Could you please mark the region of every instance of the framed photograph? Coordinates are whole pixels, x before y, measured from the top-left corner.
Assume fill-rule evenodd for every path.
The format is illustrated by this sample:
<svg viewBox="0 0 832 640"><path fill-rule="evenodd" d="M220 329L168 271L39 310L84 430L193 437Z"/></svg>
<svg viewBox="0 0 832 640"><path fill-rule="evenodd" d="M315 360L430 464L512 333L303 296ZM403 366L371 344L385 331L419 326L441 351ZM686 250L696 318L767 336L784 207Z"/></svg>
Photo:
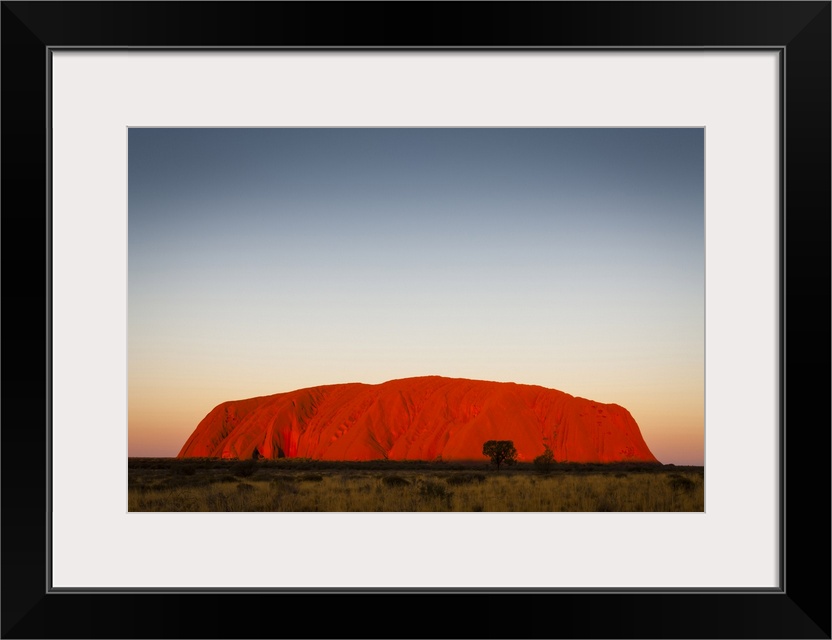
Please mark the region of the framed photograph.
<svg viewBox="0 0 832 640"><path fill-rule="evenodd" d="M783 637L830 638L829 336L830 318L830 2L596 3L2 3L4 345L2 637ZM595 464L619 465L593 493L581 484L570 503L566 485ZM409 612L400 629L374 629L371 611L387 603ZM415 612L429 602L454 608L452 625ZM639 503L629 465L653 465ZM306 606L328 611L310 627ZM566 396L584 405L560 408Z"/></svg>

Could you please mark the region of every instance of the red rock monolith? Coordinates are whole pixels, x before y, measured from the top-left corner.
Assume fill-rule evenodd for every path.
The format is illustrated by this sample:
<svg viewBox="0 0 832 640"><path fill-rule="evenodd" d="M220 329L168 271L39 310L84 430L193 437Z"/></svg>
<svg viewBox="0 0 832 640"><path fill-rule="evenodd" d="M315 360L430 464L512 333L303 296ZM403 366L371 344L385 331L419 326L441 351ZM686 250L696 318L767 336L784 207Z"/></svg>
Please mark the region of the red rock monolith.
<svg viewBox="0 0 832 640"><path fill-rule="evenodd" d="M200 422L177 456L251 459L255 448L263 458L298 457L326 460L461 460L483 461L482 446L486 440L513 440L520 461L531 461L548 447L554 452L555 460L563 462L658 462L644 441L637 423L625 408L573 396L557 390L531 385L429 376L394 380L376 385L352 383L321 386L243 400L224 402L216 407Z"/></svg>

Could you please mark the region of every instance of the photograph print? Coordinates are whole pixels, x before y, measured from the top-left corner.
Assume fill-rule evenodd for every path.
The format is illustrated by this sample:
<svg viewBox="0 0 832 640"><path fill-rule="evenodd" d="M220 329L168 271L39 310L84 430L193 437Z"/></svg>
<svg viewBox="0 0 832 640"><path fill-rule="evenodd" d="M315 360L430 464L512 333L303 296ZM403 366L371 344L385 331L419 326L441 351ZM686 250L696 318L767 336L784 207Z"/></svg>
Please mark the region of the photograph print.
<svg viewBox="0 0 832 640"><path fill-rule="evenodd" d="M130 512L704 512L705 237L703 128L520 128L132 128L128 129L128 506Z"/></svg>

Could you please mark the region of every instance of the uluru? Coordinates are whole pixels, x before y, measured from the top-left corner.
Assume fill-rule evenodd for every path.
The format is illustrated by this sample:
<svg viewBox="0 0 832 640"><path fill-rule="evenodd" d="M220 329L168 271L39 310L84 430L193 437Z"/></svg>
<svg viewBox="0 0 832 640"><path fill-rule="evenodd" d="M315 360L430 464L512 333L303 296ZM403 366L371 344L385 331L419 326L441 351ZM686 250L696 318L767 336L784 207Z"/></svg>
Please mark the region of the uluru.
<svg viewBox="0 0 832 640"><path fill-rule="evenodd" d="M483 460L482 447L487 440L513 440L520 461L531 461L549 446L557 461L589 463L636 462L658 462L644 441L637 423L625 408L570 395L562 391L532 385L430 376L392 380L379 384L348 383L320 386L219 404L205 416L179 452L177 458L204 457L247 459L257 455L272 459L297 457L324 460Z"/></svg>

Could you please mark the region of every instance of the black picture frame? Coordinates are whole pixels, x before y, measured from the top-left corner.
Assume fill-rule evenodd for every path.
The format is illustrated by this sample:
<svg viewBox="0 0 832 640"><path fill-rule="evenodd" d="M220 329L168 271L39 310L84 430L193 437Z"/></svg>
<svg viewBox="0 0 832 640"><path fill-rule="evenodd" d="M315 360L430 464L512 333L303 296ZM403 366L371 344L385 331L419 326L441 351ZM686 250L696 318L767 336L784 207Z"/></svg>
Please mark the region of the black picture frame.
<svg viewBox="0 0 832 640"><path fill-rule="evenodd" d="M3 638L496 637L513 638L830 638L830 281L830 2L435 2L431 3L157 2L3 2L2 7L2 347L2 454L1 630ZM779 51L781 66L781 311L781 492L782 498L780 588L772 590L574 591L321 591L287 593L212 591L203 593L101 592L53 593L48 580L49 503L50 293L48 282L50 186L49 111L50 51L62 48L413 48L510 48L701 49L767 49ZM401 622L390 628L385 612ZM750 461L736 461L738 474Z"/></svg>

